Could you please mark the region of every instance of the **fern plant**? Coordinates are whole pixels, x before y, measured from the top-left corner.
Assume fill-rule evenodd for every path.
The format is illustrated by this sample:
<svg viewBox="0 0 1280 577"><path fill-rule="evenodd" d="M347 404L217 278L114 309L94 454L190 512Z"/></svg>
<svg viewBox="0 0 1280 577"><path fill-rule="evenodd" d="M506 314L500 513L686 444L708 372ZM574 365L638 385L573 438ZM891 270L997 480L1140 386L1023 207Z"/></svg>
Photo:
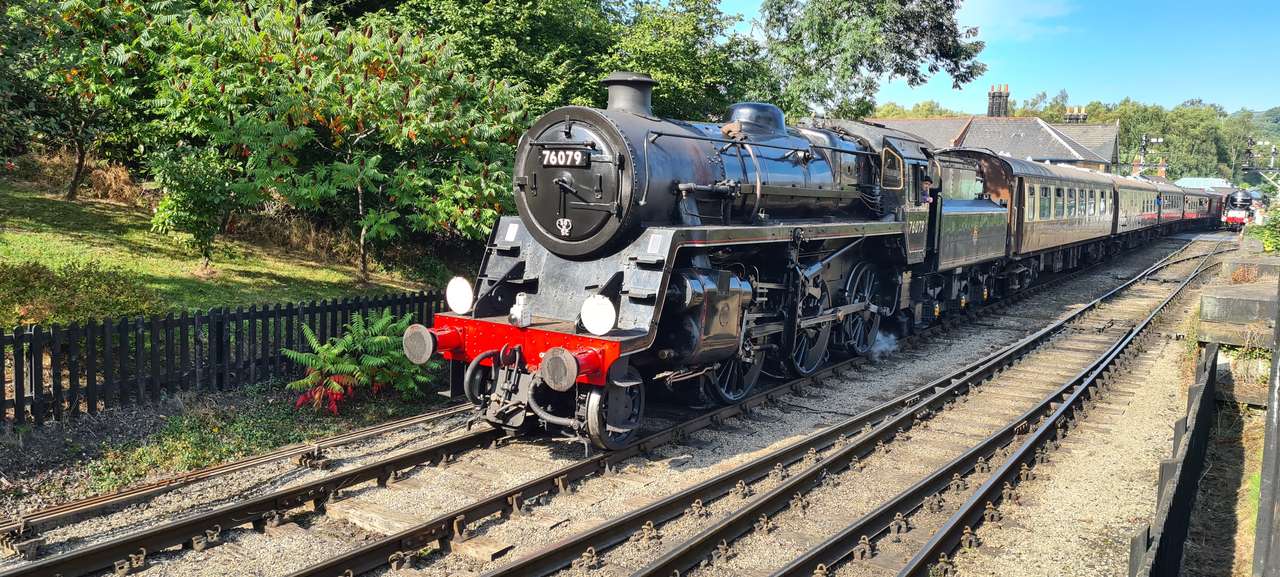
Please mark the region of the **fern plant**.
<svg viewBox="0 0 1280 577"><path fill-rule="evenodd" d="M310 352L283 349L282 353L292 361L303 366L305 371L301 378L288 384L289 389L302 391L295 406L310 404L318 410L325 409L334 414L338 413L340 404L363 394L378 395L390 388L402 396L416 396L421 394L421 387L427 384L429 378L406 358L402 350L402 334L412 321L411 313L397 319L388 308L378 314L371 315L368 319L357 313L345 327L342 335L321 343L309 326L302 326L303 335L310 347Z"/></svg>

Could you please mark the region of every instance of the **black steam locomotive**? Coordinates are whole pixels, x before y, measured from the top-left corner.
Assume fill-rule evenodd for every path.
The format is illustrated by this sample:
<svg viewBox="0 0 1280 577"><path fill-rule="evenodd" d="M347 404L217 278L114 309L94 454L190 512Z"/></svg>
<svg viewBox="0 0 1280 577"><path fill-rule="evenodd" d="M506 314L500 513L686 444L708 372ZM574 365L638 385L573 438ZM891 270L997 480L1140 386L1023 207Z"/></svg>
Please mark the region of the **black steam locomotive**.
<svg viewBox="0 0 1280 577"><path fill-rule="evenodd" d="M608 108L563 107L536 121L518 145L513 189L519 216L501 218L487 247L475 284L457 277L445 288L450 314L438 314L431 329L416 324L405 333L404 351L419 364L439 353L448 361L451 391L476 403L484 420L516 432L540 425L586 436L597 446L611 450L631 442L641 426L648 386L690 391L709 401L731 403L746 397L763 375L806 375L819 369L833 355L866 355L883 330L901 333L1030 284L1043 271L1058 271L1107 255L1171 228L1216 220L1212 199L1128 178L1016 160L977 150L931 151L919 137L867 123L815 119L788 127L776 105L737 103L720 124L659 119L651 112L652 79L644 74L616 73L607 78Z"/></svg>

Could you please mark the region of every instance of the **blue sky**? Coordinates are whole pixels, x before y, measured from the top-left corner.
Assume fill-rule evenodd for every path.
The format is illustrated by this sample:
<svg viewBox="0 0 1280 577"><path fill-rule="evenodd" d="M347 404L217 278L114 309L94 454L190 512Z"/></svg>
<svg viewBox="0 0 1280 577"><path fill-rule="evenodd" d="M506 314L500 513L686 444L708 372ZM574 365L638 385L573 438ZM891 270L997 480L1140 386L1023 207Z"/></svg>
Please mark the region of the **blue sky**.
<svg viewBox="0 0 1280 577"><path fill-rule="evenodd" d="M1021 102L1044 90L1051 96L1066 88L1074 106L1095 100L1114 102L1126 97L1171 107L1194 97L1220 104L1231 112L1243 108L1258 110L1280 105L1280 52L1275 48L1280 31L1280 0L1219 0L1210 2L1117 0L964 0L959 15L960 24L979 27L979 37L988 44L979 59L989 66L986 74L960 90L952 89L950 76L940 74L924 85L912 89L900 80L883 84L876 101L909 105L922 100L935 100L949 108L972 113L985 113L988 88L993 84L1009 84L1012 98ZM724 12L744 15L740 29L748 32L761 0L721 0Z"/></svg>

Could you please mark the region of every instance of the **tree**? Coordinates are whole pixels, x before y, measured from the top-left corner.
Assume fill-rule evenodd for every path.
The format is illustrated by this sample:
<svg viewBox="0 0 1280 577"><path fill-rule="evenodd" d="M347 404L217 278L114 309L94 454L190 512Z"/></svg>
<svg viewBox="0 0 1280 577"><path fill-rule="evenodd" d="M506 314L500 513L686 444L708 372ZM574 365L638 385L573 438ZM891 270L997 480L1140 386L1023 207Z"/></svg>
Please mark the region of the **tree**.
<svg viewBox="0 0 1280 577"><path fill-rule="evenodd" d="M948 72L957 88L971 81L984 72L985 66L976 60L985 43L974 39L978 30L959 26L956 20L957 3L953 0L765 0L761 8L764 45L771 62L771 71L782 81L780 100L787 112L804 114L814 110L828 112L840 109L867 112L880 82L901 77L911 86L919 85L938 72Z"/></svg>
<svg viewBox="0 0 1280 577"><path fill-rule="evenodd" d="M43 105L39 110L46 116L41 128L54 142L71 148L76 156L75 168L64 196L74 201L86 174L86 160L103 134L134 124L136 109L140 104L136 98L139 86L146 82L147 64L146 55L154 39L151 34L153 15L149 3L132 0L21 0L7 9L8 18L29 27L40 39L27 47L25 79L38 84Z"/></svg>
<svg viewBox="0 0 1280 577"><path fill-rule="evenodd" d="M760 95L763 90L752 80L766 75L757 43L732 31L737 19L720 12L717 0L638 1L616 25L618 40L616 46L604 61L604 70L631 70L649 73L659 83L654 92L654 110L659 116L695 120L707 120L721 116L732 103Z"/></svg>
<svg viewBox="0 0 1280 577"><path fill-rule="evenodd" d="M566 0L554 2L531 2L527 0L491 0L484 2L468 0L407 0L396 10L396 18L407 27L444 36L458 57L457 63L469 71L526 87L531 111L536 114L567 104L600 105L603 101L595 83L609 72L602 61L618 39L612 18L617 17L602 0Z"/></svg>
<svg viewBox="0 0 1280 577"><path fill-rule="evenodd" d="M526 119L524 102L510 85L467 72L445 38L402 32L385 16L371 15L331 30L323 19L293 0L265 0L236 10L173 18L166 25L169 47L159 65L156 105L164 111L167 131L187 141L205 143L237 163L242 188L252 188L263 198L282 200L306 212L338 218L359 232L360 278L369 278L368 245L394 239L406 229L479 238L487 234L509 195L511 150Z"/></svg>
<svg viewBox="0 0 1280 577"><path fill-rule="evenodd" d="M237 179L237 168L233 162L214 149L186 150L179 149L159 153L153 156L150 167L165 193L155 210L152 222L154 231L162 233L182 232L190 235L190 245L198 251L202 258L201 271L207 271L210 267L215 238L225 227L232 214L239 210L255 206L259 201L255 187Z"/></svg>

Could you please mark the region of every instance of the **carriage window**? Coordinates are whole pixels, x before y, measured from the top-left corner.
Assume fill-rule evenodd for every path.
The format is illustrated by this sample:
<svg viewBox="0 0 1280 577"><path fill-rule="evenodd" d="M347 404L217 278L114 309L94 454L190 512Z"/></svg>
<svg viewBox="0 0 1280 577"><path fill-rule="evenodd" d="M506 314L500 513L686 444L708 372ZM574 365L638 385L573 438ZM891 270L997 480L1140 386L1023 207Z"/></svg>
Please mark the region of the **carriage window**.
<svg viewBox="0 0 1280 577"><path fill-rule="evenodd" d="M1024 191L1023 200L1023 211L1025 215L1025 220L1030 221L1035 219L1035 209L1034 204L1036 197L1035 186L1027 184Z"/></svg>
<svg viewBox="0 0 1280 577"><path fill-rule="evenodd" d="M1107 210L1107 198L1109 193L1106 191L1099 191L1099 214L1106 214Z"/></svg>
<svg viewBox="0 0 1280 577"><path fill-rule="evenodd" d="M1088 215L1095 215L1097 211L1097 191L1093 190L1088 190Z"/></svg>
<svg viewBox="0 0 1280 577"><path fill-rule="evenodd" d="M1051 192L1049 187L1045 186L1041 186L1039 190L1040 192L1038 207L1039 209L1039 220L1046 220L1052 217L1051 213L1052 205L1050 197Z"/></svg>
<svg viewBox="0 0 1280 577"><path fill-rule="evenodd" d="M903 166L902 159L896 152L886 147L883 151L883 161L881 178L883 189L898 190L903 189Z"/></svg>
<svg viewBox="0 0 1280 577"><path fill-rule="evenodd" d="M1060 188L1055 188L1054 213L1055 218L1062 218L1064 215L1065 202L1064 204L1064 189Z"/></svg>
<svg viewBox="0 0 1280 577"><path fill-rule="evenodd" d="M1066 214L1069 218L1077 216L1077 193L1076 189L1068 189L1066 200Z"/></svg>

